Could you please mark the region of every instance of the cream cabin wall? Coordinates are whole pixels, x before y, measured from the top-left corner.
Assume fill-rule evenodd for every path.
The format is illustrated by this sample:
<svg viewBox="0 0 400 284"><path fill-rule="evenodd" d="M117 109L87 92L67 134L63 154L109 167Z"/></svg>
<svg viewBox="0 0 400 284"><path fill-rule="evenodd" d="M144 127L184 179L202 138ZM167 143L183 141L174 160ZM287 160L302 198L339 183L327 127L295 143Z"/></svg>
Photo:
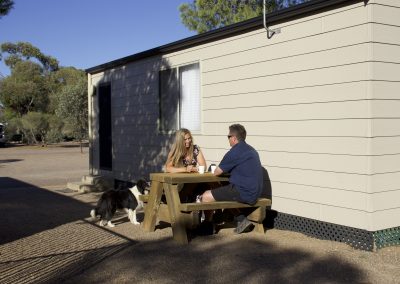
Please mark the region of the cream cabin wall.
<svg viewBox="0 0 400 284"><path fill-rule="evenodd" d="M197 60L201 65L202 105L202 133L195 136L195 142L201 146L209 163L218 163L229 148L226 136L230 123L242 123L248 130L248 142L258 150L263 166L268 170L272 185L273 209L281 212L364 229L370 228L369 204L372 195L368 191L370 129L368 123L370 116L370 102L368 98L370 85L369 66L371 59L370 42L369 8L361 3L270 27L280 28L281 32L268 39L263 29L164 56L165 60L174 67ZM347 218L350 211L355 218Z"/></svg>
<svg viewBox="0 0 400 284"><path fill-rule="evenodd" d="M264 167L268 170L272 185L272 208L280 212L373 231L400 225L394 217L400 210L399 182L400 103L398 91L400 87L400 40L398 36L400 27L399 4L395 1L369 1L367 5L357 3L270 27L281 31L268 40L264 28L157 57L144 59L91 76L93 82L110 81L112 88L113 149L114 177L122 179L130 179L162 169L172 136L158 133L158 75L160 70L199 62L201 74L201 88L202 130L194 136L196 143L201 146L208 163L218 163L229 148L226 136L230 123L242 123L248 131L247 141L257 149Z"/></svg>
<svg viewBox="0 0 400 284"><path fill-rule="evenodd" d="M372 80L370 91L371 103L370 107L371 117L370 169L369 188L372 196L369 207L371 213L371 225L373 230L377 230L400 226L399 216L400 212L400 131L399 127L400 121L400 17L400 1L377 0L370 3L369 15L371 24L370 29L371 38L374 43L369 50L372 58L369 71Z"/></svg>

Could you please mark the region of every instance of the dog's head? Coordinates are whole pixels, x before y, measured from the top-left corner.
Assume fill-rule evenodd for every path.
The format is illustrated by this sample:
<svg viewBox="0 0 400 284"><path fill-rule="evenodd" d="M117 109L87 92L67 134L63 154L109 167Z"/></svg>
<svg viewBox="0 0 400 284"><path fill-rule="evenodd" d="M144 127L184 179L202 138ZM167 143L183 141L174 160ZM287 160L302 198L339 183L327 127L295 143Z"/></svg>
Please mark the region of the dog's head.
<svg viewBox="0 0 400 284"><path fill-rule="evenodd" d="M136 184L136 186L138 190L141 194L148 194L150 190L150 183L148 182L144 179L139 179Z"/></svg>

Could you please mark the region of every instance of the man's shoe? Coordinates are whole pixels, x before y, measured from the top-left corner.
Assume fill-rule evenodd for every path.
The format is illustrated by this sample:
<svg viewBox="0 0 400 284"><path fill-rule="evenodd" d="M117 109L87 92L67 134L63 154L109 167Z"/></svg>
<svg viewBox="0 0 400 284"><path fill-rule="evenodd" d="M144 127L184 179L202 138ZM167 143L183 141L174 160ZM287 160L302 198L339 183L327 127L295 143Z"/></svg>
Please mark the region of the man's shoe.
<svg viewBox="0 0 400 284"><path fill-rule="evenodd" d="M242 221L238 222L238 224L234 231L236 234L240 234L244 232L249 232L253 228L253 224L246 218L245 217Z"/></svg>

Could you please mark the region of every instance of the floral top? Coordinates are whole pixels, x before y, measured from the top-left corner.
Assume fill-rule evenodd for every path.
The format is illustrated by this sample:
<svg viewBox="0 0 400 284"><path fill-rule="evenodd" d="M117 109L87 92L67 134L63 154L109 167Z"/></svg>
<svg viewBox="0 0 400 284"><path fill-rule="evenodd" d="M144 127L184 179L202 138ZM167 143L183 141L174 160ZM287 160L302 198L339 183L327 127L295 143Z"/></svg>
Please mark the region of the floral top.
<svg viewBox="0 0 400 284"><path fill-rule="evenodd" d="M197 164L197 157L200 151L200 150L199 146L195 145L193 147L193 159L191 161L186 159L187 158L183 158L182 162L185 167L189 165L191 165L196 166Z"/></svg>

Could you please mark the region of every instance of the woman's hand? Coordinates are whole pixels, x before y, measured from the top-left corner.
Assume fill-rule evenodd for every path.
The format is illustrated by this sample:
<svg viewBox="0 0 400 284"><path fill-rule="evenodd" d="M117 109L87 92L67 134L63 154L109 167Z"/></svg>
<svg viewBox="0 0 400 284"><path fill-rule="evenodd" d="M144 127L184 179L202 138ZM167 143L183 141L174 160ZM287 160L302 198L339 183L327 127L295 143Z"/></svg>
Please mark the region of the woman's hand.
<svg viewBox="0 0 400 284"><path fill-rule="evenodd" d="M196 167L192 165L188 165L186 168L186 172L198 172L197 167Z"/></svg>

